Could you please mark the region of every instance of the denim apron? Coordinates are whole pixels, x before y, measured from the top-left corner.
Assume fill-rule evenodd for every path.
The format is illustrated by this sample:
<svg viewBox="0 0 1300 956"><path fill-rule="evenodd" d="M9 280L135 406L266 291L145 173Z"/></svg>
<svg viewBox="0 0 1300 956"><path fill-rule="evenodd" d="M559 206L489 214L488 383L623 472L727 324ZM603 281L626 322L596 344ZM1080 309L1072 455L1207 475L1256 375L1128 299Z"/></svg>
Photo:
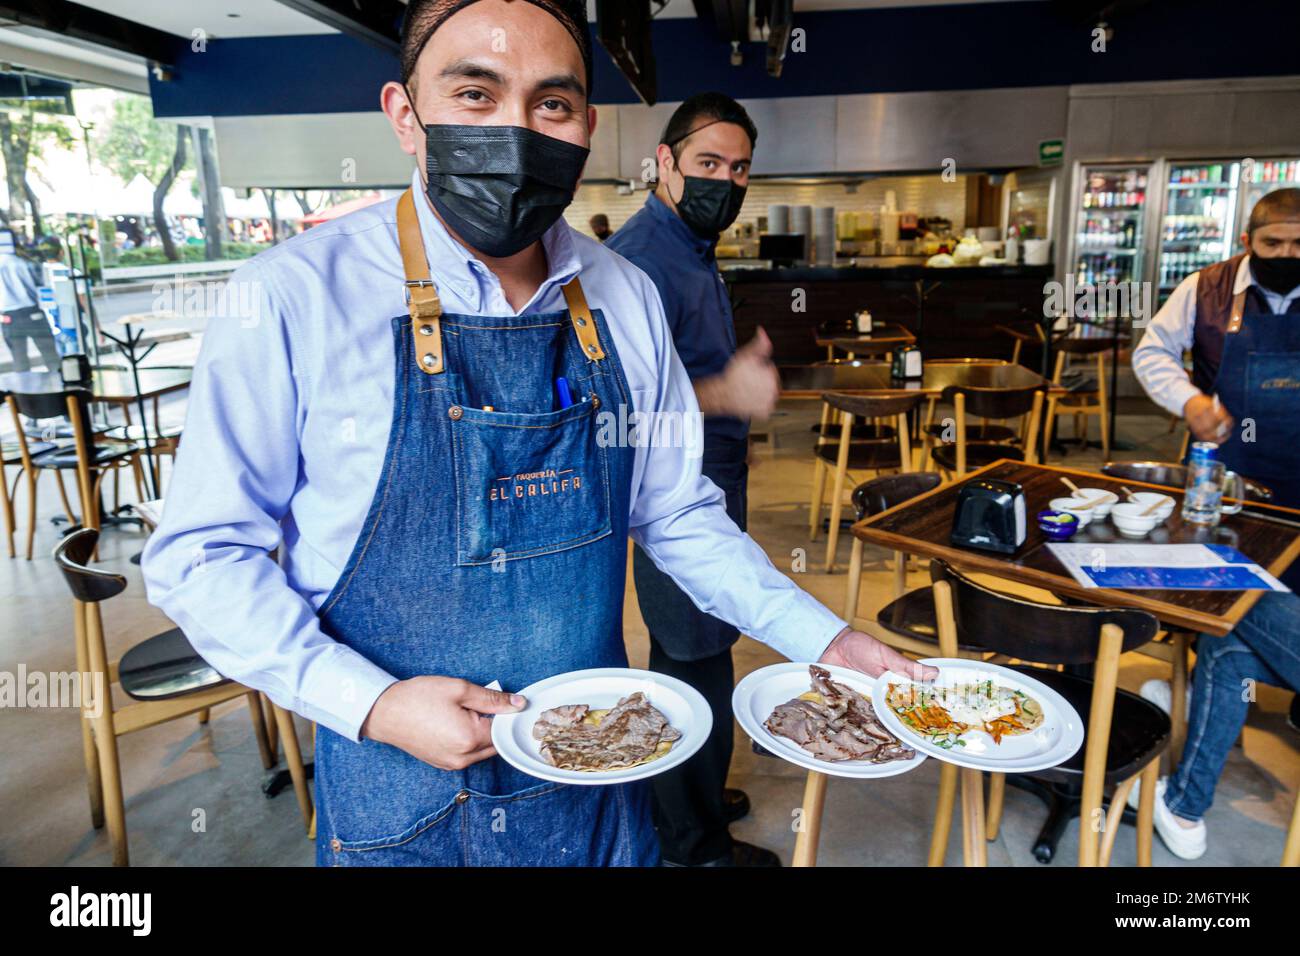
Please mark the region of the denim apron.
<svg viewBox="0 0 1300 956"><path fill-rule="evenodd" d="M410 190L398 202L398 228L411 315L392 320L396 360L393 418L384 463L373 500L350 559L319 614L323 631L401 679L421 675L453 676L484 686L496 679L511 693L552 675L578 669L627 665L622 629L629 496L634 449L597 441L599 411L630 403L630 393L603 315L588 309L577 278L564 287L568 311L514 316L477 316L443 313L429 271ZM653 865L659 857L645 785L573 786L537 781L494 756L460 771L440 771L391 746L368 740L356 743L321 726L316 737L317 864L346 866ZM575 405L556 410L554 381L563 374L572 385Z"/></svg>
<svg viewBox="0 0 1300 956"><path fill-rule="evenodd" d="M1300 373L1300 300L1293 302L1289 313L1277 314L1259 306L1260 295L1252 288L1235 294L1225 334L1223 352L1214 388L1222 405L1236 421L1230 438L1219 446L1217 457L1231 470L1260 482L1273 491L1272 503L1292 508L1300 508ZM1291 588L1300 588L1300 564L1292 566L1282 578ZM1254 428L1246 432L1252 421Z"/></svg>

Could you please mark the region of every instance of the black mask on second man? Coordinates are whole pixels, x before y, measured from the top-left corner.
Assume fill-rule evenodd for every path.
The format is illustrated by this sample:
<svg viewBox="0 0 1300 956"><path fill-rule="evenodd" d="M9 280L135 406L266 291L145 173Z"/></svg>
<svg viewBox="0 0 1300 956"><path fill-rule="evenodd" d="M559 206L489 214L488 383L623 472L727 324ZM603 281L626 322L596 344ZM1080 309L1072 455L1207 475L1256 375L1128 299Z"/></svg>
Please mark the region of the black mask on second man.
<svg viewBox="0 0 1300 956"><path fill-rule="evenodd" d="M426 195L445 223L473 248L493 258L514 255L540 238L558 219L572 200L589 152L586 148L518 126L486 126L420 123L426 134Z"/></svg>
<svg viewBox="0 0 1300 956"><path fill-rule="evenodd" d="M1256 281L1267 290L1283 295L1287 294L1300 285L1300 257L1274 257L1268 258L1252 255L1250 258L1251 270Z"/></svg>
<svg viewBox="0 0 1300 956"><path fill-rule="evenodd" d="M703 239L714 240L734 222L740 212L746 192L746 187L739 186L729 179L716 179L683 175L683 190L680 198L676 200L678 214L692 231Z"/></svg>

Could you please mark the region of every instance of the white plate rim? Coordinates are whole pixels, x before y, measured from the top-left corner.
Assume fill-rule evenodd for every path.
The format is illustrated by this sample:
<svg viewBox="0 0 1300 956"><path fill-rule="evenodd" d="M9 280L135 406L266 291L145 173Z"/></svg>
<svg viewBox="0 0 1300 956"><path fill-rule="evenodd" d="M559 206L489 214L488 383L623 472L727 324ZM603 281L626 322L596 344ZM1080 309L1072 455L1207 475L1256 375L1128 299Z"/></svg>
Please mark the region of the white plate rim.
<svg viewBox="0 0 1300 956"><path fill-rule="evenodd" d="M997 752L995 744L982 754L973 754L957 748L945 749L929 742L904 725L900 718L887 706L877 711L888 728L911 746L941 761L970 769L1016 773L1029 773L1057 766L1072 757L1083 745L1084 727L1080 714L1058 692L1023 672L995 664L961 658L924 658L920 663L937 667L958 667L975 670L1032 688L1035 696L1047 707L1055 708L1062 716L1062 735L1060 741L1049 750L1035 756L1003 760L988 756ZM906 675L887 670L874 680L877 693L883 700L889 680L912 680Z"/></svg>
<svg viewBox="0 0 1300 956"><path fill-rule="evenodd" d="M494 716L492 720L492 741L498 755L509 764L524 773L546 781L583 786L603 786L643 780L679 765L694 755L707 740L712 727L712 712L706 700L699 691L677 678L647 670L627 667L604 667L571 671L544 678L516 692L530 701L524 711ZM540 713L532 704L533 698L541 691L575 681L601 678L616 678L656 684L681 695L692 707L693 724L689 729L678 727L683 736L663 758L635 767L604 771L585 771L565 770L550 766L538 757L526 762L517 756L511 735L514 724L523 719L535 720ZM502 741L511 741L508 746L502 747Z"/></svg>
<svg viewBox="0 0 1300 956"><path fill-rule="evenodd" d="M749 703L759 687L772 678L798 671L807 677L809 664L796 662L781 662L760 668L747 675L739 682L732 695L732 710L737 721L748 736L774 756L807 770L848 779L867 780L896 776L914 770L925 761L926 755L918 749L915 758L873 764L854 761L839 763L819 760L793 742L775 735L751 718ZM874 701L872 678L863 673L835 665L817 664L838 680L847 684Z"/></svg>

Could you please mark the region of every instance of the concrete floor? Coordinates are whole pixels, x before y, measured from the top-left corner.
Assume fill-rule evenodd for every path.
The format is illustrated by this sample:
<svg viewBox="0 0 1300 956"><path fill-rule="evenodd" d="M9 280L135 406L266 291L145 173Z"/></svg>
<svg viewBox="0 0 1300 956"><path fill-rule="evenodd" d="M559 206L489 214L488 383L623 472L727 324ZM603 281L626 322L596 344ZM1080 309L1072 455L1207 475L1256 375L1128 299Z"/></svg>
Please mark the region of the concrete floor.
<svg viewBox="0 0 1300 956"><path fill-rule="evenodd" d="M264 776L245 706L234 701L215 710L206 727L191 716L120 740L132 862L137 865L310 865L313 856L291 791L269 801L260 790ZM0 865L106 865L110 859L107 835L90 827L78 718L73 709L0 709ZM1209 816L1210 848L1200 865L1276 865L1300 781L1300 738L1285 723L1291 694L1262 687L1239 748L1232 753ZM831 778L819 861L824 865L920 865L926 860L939 765L929 760L916 772L867 784ZM758 446L750 489L750 530L778 567L789 568L794 548L807 548L808 570L797 575L800 584L836 610L843 604L845 575L820 572L825 543L807 543L812 403L784 403L767 432L774 441ZM0 559L0 671L66 671L74 668L70 598L48 555L59 535L48 519L57 512L57 496L48 477L43 482L35 561ZM731 783L749 791L755 811L732 830L737 837L775 849L788 864L795 840L791 824L802 795L804 772L779 760L755 756L738 727ZM128 576L129 590L103 608L110 655L117 657L140 638L168 628L168 620L146 603L138 569L128 559L142 547L143 535L130 529L107 531L101 549L102 566ZM990 865L1038 866L1029 852L1045 813L1040 802L1008 788L1002 832L989 846ZM1160 415L1121 415L1118 432L1143 450L1115 456L1171 459L1177 444ZM861 605L864 612L886 603L892 587L884 553L868 549ZM645 666L648 643L629 577L626 605L626 633L633 666ZM1168 676L1165 664L1131 653L1122 662L1121 685L1133 691L1148 677ZM780 658L764 646L745 638L736 647L737 678ZM1071 866L1076 860L1077 822L1067 830L1054 866ZM1117 840L1115 863L1130 866L1135 858L1133 833L1127 827ZM1101 452L1071 449L1066 464L1095 467ZM1182 865L1157 840L1156 865ZM960 862L960 839L955 824L948 863ZM176 401L165 410L165 420L183 414ZM849 543L841 539L840 569L847 563ZM310 754L310 732L300 726L300 740ZM918 570L911 583L925 583Z"/></svg>

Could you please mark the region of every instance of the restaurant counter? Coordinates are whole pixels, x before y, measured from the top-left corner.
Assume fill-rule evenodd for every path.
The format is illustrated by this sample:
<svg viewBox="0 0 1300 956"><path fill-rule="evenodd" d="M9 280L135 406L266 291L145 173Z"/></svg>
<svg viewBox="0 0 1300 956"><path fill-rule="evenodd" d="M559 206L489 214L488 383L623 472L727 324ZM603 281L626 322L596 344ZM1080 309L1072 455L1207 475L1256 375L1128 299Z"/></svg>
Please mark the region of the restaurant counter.
<svg viewBox="0 0 1300 956"><path fill-rule="evenodd" d="M1041 319L1046 285L1054 276L1053 265L931 268L916 264L865 264L860 259L857 265L774 268L729 267L720 272L730 291L739 342L747 341L761 325L774 343L774 357L778 364L797 364L825 360L827 351L815 343L815 331L823 321L850 320L859 309L869 309L875 321L899 324L916 335L923 354L929 358L963 357L1010 358L1013 342L995 329L998 324Z"/></svg>

